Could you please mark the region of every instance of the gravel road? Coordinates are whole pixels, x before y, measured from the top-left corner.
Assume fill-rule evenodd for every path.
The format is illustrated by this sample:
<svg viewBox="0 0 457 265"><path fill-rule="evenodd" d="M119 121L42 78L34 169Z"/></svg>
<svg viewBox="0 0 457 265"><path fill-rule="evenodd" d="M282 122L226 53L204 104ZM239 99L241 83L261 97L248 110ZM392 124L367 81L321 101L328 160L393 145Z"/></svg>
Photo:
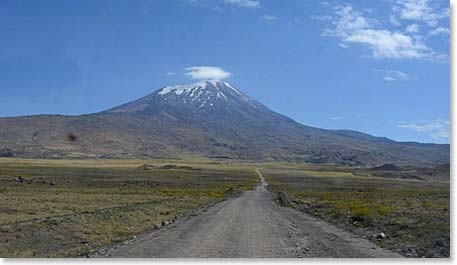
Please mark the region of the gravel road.
<svg viewBox="0 0 457 265"><path fill-rule="evenodd" d="M377 247L367 240L342 230L326 222L290 208L285 208L278 205L274 202L275 195L267 190L267 184L258 169L261 184L254 190L245 192L242 196L228 199L209 208L201 214L140 236L128 244L106 250L106 257L152 257L175 258L195 257L224 258L249 258L272 257L280 258L293 257L389 257L393 258L402 256Z"/></svg>

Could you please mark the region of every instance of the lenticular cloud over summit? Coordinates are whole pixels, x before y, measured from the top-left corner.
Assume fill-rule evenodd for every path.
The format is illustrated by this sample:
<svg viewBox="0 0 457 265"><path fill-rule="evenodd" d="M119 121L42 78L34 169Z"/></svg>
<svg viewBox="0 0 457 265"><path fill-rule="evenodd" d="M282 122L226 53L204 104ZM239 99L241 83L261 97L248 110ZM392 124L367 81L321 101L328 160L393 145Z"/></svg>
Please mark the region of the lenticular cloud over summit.
<svg viewBox="0 0 457 265"><path fill-rule="evenodd" d="M231 73L226 71L223 69L219 67L213 66L192 66L194 67L189 67L184 70L186 70L185 75L191 78L192 79L198 80L209 79L219 79L221 80L227 78L231 76Z"/></svg>

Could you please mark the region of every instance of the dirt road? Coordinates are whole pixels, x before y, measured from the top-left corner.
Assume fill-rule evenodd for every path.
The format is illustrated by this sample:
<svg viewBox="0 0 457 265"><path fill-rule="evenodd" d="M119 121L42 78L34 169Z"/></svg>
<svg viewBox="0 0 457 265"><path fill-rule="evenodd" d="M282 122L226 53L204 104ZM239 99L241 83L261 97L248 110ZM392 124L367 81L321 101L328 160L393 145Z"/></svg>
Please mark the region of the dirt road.
<svg viewBox="0 0 457 265"><path fill-rule="evenodd" d="M274 201L275 195L266 189L267 185L261 173L257 169L261 183L255 190L249 191L237 198L232 198L211 207L200 215L178 222L166 227L141 236L129 244L108 250L106 257L167 257L171 258L180 257L238 257L242 258L257 257L401 257L400 255L381 249L367 240L344 231L322 220L314 218L301 212L279 206Z"/></svg>

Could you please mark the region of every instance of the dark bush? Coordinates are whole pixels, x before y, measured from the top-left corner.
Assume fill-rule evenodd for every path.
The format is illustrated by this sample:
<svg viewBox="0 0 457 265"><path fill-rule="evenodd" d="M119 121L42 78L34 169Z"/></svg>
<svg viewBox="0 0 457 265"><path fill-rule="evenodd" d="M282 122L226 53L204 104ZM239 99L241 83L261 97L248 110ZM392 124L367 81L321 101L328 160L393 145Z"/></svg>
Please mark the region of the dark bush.
<svg viewBox="0 0 457 265"><path fill-rule="evenodd" d="M67 139L72 142L76 141L77 140L77 136L71 133L68 133L67 135Z"/></svg>
<svg viewBox="0 0 457 265"><path fill-rule="evenodd" d="M12 149L8 148L2 148L4 149L0 149L0 157L13 157L14 155L14 153Z"/></svg>

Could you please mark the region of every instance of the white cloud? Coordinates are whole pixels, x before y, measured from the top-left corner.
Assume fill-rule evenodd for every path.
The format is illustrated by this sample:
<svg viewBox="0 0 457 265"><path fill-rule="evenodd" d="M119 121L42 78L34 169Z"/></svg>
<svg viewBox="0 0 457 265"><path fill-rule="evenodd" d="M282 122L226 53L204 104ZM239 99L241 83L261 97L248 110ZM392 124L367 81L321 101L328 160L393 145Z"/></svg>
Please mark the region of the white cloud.
<svg viewBox="0 0 457 265"><path fill-rule="evenodd" d="M428 35L431 36L444 35L448 35L450 34L450 30L447 28L442 27L438 27L430 31Z"/></svg>
<svg viewBox="0 0 457 265"><path fill-rule="evenodd" d="M293 18L292 20L294 23L299 25L303 23L303 22L301 18Z"/></svg>
<svg viewBox="0 0 457 265"><path fill-rule="evenodd" d="M192 79L196 79L200 80L205 79L223 79L227 78L231 76L231 73L230 73L219 67L213 66L192 66L194 67L189 67L185 69L186 71L184 75L191 78Z"/></svg>
<svg viewBox="0 0 457 265"><path fill-rule="evenodd" d="M330 118L333 120L337 120L335 121L343 120L346 118L342 116L335 116Z"/></svg>
<svg viewBox="0 0 457 265"><path fill-rule="evenodd" d="M342 43L338 43L338 46L342 48L345 48L346 49L350 47L346 44Z"/></svg>
<svg viewBox="0 0 457 265"><path fill-rule="evenodd" d="M408 25L405 30L406 32L411 33L419 33L420 29L419 25L415 24L410 24L412 25Z"/></svg>
<svg viewBox="0 0 457 265"><path fill-rule="evenodd" d="M322 36L335 37L340 39L339 45L343 47L341 44L346 45L353 43L359 44L368 47L372 52L372 56L377 59L383 59L422 58L433 59L436 57L441 56L424 43L422 36L418 35L419 26L410 26L405 32L397 31L393 31L389 29L381 27L381 23L375 19L365 17L361 12L356 10L351 5L335 6L333 19L331 22L331 28L323 29Z"/></svg>
<svg viewBox="0 0 457 265"><path fill-rule="evenodd" d="M183 0L189 4L193 5L191 6L196 6L200 5L200 0Z"/></svg>
<svg viewBox="0 0 457 265"><path fill-rule="evenodd" d="M427 0L397 0L396 4L394 5L393 10L395 14L399 19L404 20L422 21L426 23L429 27L435 27L441 19L449 17L449 8L438 9L440 7L435 2Z"/></svg>
<svg viewBox="0 0 457 265"><path fill-rule="evenodd" d="M414 131L428 134L430 137L436 140L443 139L449 139L450 135L450 121L442 120L434 120L436 121L417 123L411 123L401 124L397 127L408 129L414 130Z"/></svg>
<svg viewBox="0 0 457 265"><path fill-rule="evenodd" d="M245 8L251 8L253 9L260 8L260 1L256 0L221 0L225 3L240 7Z"/></svg>
<svg viewBox="0 0 457 265"><path fill-rule="evenodd" d="M345 38L344 41L358 43L368 46L373 51L373 57L378 59L385 58L392 58L396 59L405 58L423 58L432 56L431 49L419 41L411 37L400 32L394 32L384 29L365 29L353 33Z"/></svg>
<svg viewBox="0 0 457 265"><path fill-rule="evenodd" d="M384 74L383 80L391 82L394 81L408 80L409 78L409 76L405 73L400 71L388 70L386 71L382 71Z"/></svg>
<svg viewBox="0 0 457 265"><path fill-rule="evenodd" d="M271 15L264 15L263 18L267 20L274 20L275 21L279 19L275 16Z"/></svg>
<svg viewBox="0 0 457 265"><path fill-rule="evenodd" d="M219 1L219 3L231 5L242 8L246 8L255 9L262 7L259 0L217 0ZM208 4L212 2L217 2L214 0L209 1L207 0L180 0L186 2L194 6L207 6L204 4ZM223 9L222 7L216 6L213 9L217 11L222 11Z"/></svg>
<svg viewBox="0 0 457 265"><path fill-rule="evenodd" d="M175 72L168 72L167 71L166 76L170 76L175 74Z"/></svg>
<svg viewBox="0 0 457 265"><path fill-rule="evenodd" d="M271 15L264 15L263 18L267 23L271 24L275 24L279 19L278 17Z"/></svg>
<svg viewBox="0 0 457 265"><path fill-rule="evenodd" d="M401 24L395 16L391 15L389 18L390 23L394 25L395 26L401 26Z"/></svg>

